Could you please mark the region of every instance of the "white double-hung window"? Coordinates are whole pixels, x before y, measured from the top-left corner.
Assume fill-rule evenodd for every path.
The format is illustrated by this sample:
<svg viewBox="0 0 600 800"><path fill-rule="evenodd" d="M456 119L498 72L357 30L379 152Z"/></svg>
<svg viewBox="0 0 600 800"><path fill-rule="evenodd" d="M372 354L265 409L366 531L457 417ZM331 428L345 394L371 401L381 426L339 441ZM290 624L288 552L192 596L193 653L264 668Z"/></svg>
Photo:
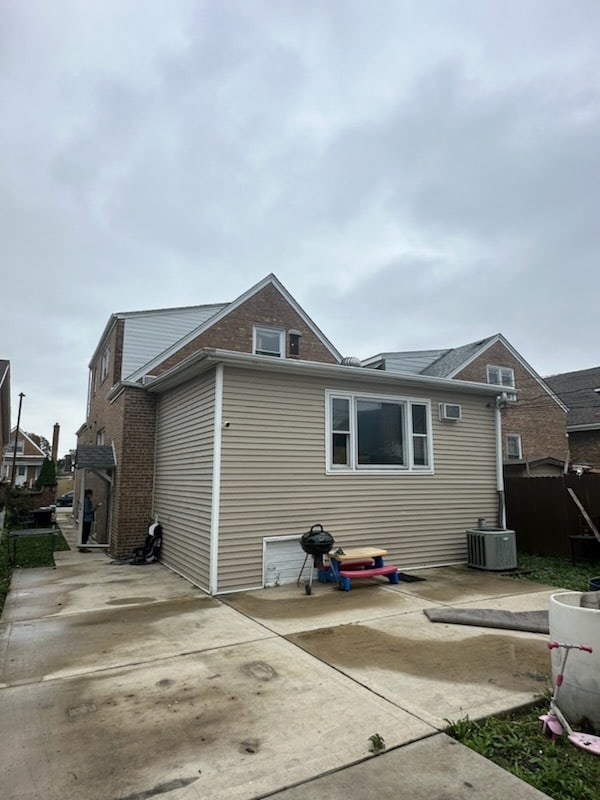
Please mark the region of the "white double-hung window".
<svg viewBox="0 0 600 800"><path fill-rule="evenodd" d="M503 367L492 365L487 365L486 370L488 383L508 388L515 388L515 379L514 370L511 368ZM510 392L507 395L507 399L513 402L517 400L517 394Z"/></svg>
<svg viewBox="0 0 600 800"><path fill-rule="evenodd" d="M284 331L280 329L268 328L266 327L254 326L253 331L253 351L255 354L283 358L285 357L284 338Z"/></svg>
<svg viewBox="0 0 600 800"><path fill-rule="evenodd" d="M326 395L327 413L327 470L331 472L346 471L432 471L431 441L431 411L429 402L395 397L328 391Z"/></svg>

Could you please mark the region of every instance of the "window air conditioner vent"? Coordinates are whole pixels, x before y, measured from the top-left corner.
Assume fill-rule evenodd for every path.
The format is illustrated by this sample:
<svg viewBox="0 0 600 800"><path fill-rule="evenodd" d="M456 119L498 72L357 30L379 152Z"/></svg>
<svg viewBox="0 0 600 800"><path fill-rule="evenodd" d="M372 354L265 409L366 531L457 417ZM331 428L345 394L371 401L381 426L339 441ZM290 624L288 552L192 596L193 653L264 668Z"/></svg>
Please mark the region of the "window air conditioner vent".
<svg viewBox="0 0 600 800"><path fill-rule="evenodd" d="M443 403L439 403L439 412L440 420L453 421L457 421L461 419L461 406L457 404Z"/></svg>

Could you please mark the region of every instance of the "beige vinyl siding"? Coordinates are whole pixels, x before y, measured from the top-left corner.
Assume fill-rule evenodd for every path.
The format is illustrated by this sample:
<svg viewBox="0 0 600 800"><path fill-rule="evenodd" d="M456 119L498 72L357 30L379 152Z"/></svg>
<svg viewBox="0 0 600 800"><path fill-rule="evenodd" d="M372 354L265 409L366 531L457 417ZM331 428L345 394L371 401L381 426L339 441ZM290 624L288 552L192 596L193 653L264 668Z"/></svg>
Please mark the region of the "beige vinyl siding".
<svg viewBox="0 0 600 800"><path fill-rule="evenodd" d="M474 525L478 516L495 520L497 510L494 407L489 397L454 392L401 390L396 382L365 384L342 380L252 372L225 367L223 413L231 426L223 431L219 547L218 592L262 585L262 537L302 533L315 523L321 523L341 546L377 545L389 550L389 560L403 568L466 561L466 529ZM399 473L379 474L326 474L325 390L426 399L431 397L434 474ZM462 404L462 421L440 422L437 404L442 401Z"/></svg>
<svg viewBox="0 0 600 800"><path fill-rule="evenodd" d="M165 564L205 590L209 591L212 478L213 463L214 371L207 375L179 387L160 396L157 419L157 444L154 509L164 529L163 547L161 558Z"/></svg>

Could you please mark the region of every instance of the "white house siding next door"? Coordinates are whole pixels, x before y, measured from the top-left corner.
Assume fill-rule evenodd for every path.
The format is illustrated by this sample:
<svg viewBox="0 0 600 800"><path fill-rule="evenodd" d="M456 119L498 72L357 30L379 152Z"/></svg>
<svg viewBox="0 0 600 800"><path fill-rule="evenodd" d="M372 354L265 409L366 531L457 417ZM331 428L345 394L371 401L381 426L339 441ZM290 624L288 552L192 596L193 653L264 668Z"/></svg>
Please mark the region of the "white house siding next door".
<svg viewBox="0 0 600 800"><path fill-rule="evenodd" d="M263 578L265 587L287 584L296 582L303 564L306 555L300 546L300 536L292 536L273 539L267 538L263 539L264 554L263 561L264 569ZM305 573L306 578L309 574L309 563L307 562Z"/></svg>
<svg viewBox="0 0 600 800"><path fill-rule="evenodd" d="M204 590L209 591L211 511L214 419L214 371L163 394L159 398L157 421L157 443L154 497L154 507L164 531L161 559L165 564Z"/></svg>

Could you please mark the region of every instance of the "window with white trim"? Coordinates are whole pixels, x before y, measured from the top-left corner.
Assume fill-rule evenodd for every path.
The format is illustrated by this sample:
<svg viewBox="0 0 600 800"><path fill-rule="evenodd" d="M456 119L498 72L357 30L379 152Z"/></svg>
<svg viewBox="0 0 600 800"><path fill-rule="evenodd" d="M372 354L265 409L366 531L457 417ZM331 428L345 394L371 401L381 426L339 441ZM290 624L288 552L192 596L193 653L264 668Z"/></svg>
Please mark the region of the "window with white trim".
<svg viewBox="0 0 600 800"><path fill-rule="evenodd" d="M501 366L487 365L487 383L507 387L515 388L514 370L512 368L500 367Z"/></svg>
<svg viewBox="0 0 600 800"><path fill-rule="evenodd" d="M100 446L104 446L105 444L105 433L104 428L96 432L96 445Z"/></svg>
<svg viewBox="0 0 600 800"><path fill-rule="evenodd" d="M510 460L520 460L522 457L522 451L521 436L517 434L507 434L506 439L506 446L507 458Z"/></svg>
<svg viewBox="0 0 600 800"><path fill-rule="evenodd" d="M285 357L284 340L284 331L280 329L270 328L266 327L254 326L253 331L253 354L264 355L275 357Z"/></svg>
<svg viewBox="0 0 600 800"><path fill-rule="evenodd" d="M511 368L503 367L492 365L487 365L487 383L509 388L515 388L515 383L514 370ZM511 401L516 401L518 396L514 393L508 393L507 399Z"/></svg>
<svg viewBox="0 0 600 800"><path fill-rule="evenodd" d="M418 401L395 397L328 392L326 396L327 408L327 471L362 471L377 470L430 471L432 466L431 443L431 411L429 401Z"/></svg>

